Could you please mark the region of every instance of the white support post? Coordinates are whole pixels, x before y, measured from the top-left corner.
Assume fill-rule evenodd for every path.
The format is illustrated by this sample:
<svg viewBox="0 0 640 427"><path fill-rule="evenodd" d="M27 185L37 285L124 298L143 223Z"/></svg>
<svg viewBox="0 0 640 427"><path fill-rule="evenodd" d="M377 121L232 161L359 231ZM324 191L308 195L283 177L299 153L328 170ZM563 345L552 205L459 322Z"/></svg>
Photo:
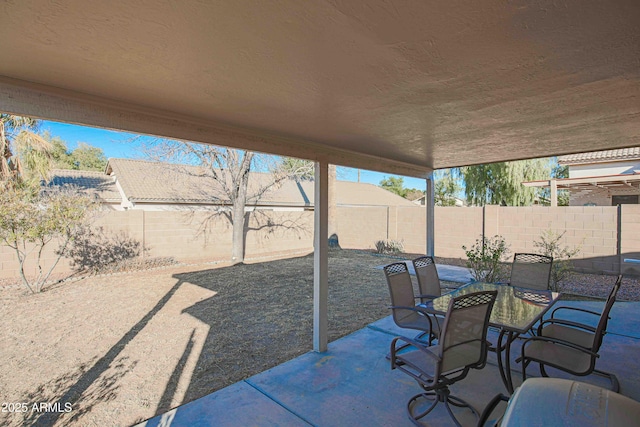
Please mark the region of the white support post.
<svg viewBox="0 0 640 427"><path fill-rule="evenodd" d="M550 182L550 203L551 207L557 207L557 183L556 179L551 179Z"/></svg>
<svg viewBox="0 0 640 427"><path fill-rule="evenodd" d="M425 196L426 216L426 254L429 256L435 256L435 241L434 237L435 223L434 219L435 209L435 193L433 177L433 172L431 172L426 180L426 192Z"/></svg>
<svg viewBox="0 0 640 427"><path fill-rule="evenodd" d="M327 312L328 300L328 165L327 161L315 162L314 201L314 318L313 347L315 352L326 352L328 343L328 316Z"/></svg>

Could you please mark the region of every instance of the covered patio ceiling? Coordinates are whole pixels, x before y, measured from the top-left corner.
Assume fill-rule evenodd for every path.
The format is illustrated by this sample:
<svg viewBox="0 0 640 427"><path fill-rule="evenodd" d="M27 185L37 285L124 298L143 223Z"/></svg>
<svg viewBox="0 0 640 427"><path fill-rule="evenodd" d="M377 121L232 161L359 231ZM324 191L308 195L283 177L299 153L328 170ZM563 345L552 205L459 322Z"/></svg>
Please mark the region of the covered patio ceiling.
<svg viewBox="0 0 640 427"><path fill-rule="evenodd" d="M217 144L415 176L426 176L432 169L640 145L640 4L637 0L583 1L450 1L446 2L362 0L295 1L99 0L24 0L0 3L0 38L3 42L0 66L0 111Z"/></svg>

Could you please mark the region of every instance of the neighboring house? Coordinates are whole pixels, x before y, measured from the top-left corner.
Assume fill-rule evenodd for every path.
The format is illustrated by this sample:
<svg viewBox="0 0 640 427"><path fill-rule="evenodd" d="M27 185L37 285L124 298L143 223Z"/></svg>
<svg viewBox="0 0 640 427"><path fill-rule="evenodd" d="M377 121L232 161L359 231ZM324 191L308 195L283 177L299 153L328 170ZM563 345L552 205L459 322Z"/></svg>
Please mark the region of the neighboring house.
<svg viewBox="0 0 640 427"><path fill-rule="evenodd" d="M570 195L569 205L574 206L614 206L620 204L638 204L640 193L640 147L592 152L562 156L558 158L558 163L569 167L569 178L546 181L535 181L522 183L527 186L551 187L552 199L554 190L568 190Z"/></svg>
<svg viewBox="0 0 640 427"><path fill-rule="evenodd" d="M426 195L424 195L412 201L412 202L417 205L424 206L426 205ZM466 202L464 200L457 197L454 197L455 202L454 206L458 207L462 207L466 206Z"/></svg>
<svg viewBox="0 0 640 427"><path fill-rule="evenodd" d="M69 170L55 169L51 171L51 177L50 185L55 186L63 186L67 185L72 186L84 191L94 194L103 206L107 206L119 210L120 208L122 199L121 194L116 185L114 177L108 175L103 172L78 170Z"/></svg>
<svg viewBox="0 0 640 427"><path fill-rule="evenodd" d="M225 210L231 206L220 185L211 176L209 171L197 166L179 165L148 161L111 158L104 173L72 170L53 170L52 184L72 184L89 191L94 191L103 203L117 210L168 210L191 209L214 209ZM260 209L277 210L312 210L314 202L314 185L312 181L298 181L291 179L285 179L273 186L273 174L251 172L249 180L249 198L246 210ZM412 202L373 184L336 181L336 205L345 207L382 206L401 206L416 207Z"/></svg>

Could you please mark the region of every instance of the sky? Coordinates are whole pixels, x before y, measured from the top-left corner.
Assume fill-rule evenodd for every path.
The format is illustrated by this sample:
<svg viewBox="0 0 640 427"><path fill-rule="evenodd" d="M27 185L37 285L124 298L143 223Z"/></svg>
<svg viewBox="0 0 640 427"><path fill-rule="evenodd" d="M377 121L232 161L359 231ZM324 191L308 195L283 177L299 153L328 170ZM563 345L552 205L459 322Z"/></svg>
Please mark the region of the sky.
<svg viewBox="0 0 640 427"><path fill-rule="evenodd" d="M120 158L145 158L140 148L140 141L147 137L135 134L77 125L48 121L40 121L40 131L48 131L52 137L58 137L66 143L69 150L75 149L79 143L83 142L102 149L107 158L115 157ZM395 175L365 170L360 170L360 181L377 185L385 178ZM338 180L358 181L358 169L344 168L338 168ZM403 177L404 187L425 190L426 184L424 179L408 177Z"/></svg>

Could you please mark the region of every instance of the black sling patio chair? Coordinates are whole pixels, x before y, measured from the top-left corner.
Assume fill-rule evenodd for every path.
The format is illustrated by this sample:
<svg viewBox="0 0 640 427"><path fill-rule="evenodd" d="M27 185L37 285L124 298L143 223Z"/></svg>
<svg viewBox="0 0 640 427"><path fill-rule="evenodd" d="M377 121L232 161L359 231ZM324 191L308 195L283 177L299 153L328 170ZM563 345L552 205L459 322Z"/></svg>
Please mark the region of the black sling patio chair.
<svg viewBox="0 0 640 427"><path fill-rule="evenodd" d="M441 286L434 259L430 256L423 256L412 260L418 284L419 293L418 298L424 303L441 296Z"/></svg>
<svg viewBox="0 0 640 427"><path fill-rule="evenodd" d="M398 369L415 379L424 391L412 397L407 404L408 416L414 424L420 426L419 420L431 412L439 403L443 404L456 425L461 426L450 405L470 409L477 419L480 415L470 404L450 393L449 386L465 378L471 369L481 369L486 365L488 345L486 338L489 318L498 291L484 291L464 295L450 299L438 345L426 346L421 342L403 337L397 337L392 341L390 356L392 369Z"/></svg>
<svg viewBox="0 0 640 427"><path fill-rule="evenodd" d="M552 257L538 254L522 253L516 253L512 262L510 279L509 284L513 286L539 290L546 290L549 288L553 259Z"/></svg>
<svg viewBox="0 0 640 427"><path fill-rule="evenodd" d="M391 306L389 307L392 311L394 323L401 328L412 329L421 331L414 339L424 341L425 335L427 344L431 344L433 340L438 338L440 330L440 323L437 317L433 314L420 307L416 307L416 300L418 299L415 295L413 285L409 271L405 262L397 262L385 266L384 270L391 298Z"/></svg>
<svg viewBox="0 0 640 427"><path fill-rule="evenodd" d="M574 307L559 307L554 310L550 319L543 321L538 328L537 335L524 341L521 356L515 361L522 362L523 381L526 379L526 368L532 362L538 362L542 376L548 376L545 366L552 367L577 376L586 376L592 374L603 376L610 380L613 392L619 391L619 382L614 374L598 370L595 366L610 317L609 315L622 281L622 277L620 274L611 290L601 313ZM558 318L556 314L562 310L572 310L599 316L599 320L596 326Z"/></svg>

